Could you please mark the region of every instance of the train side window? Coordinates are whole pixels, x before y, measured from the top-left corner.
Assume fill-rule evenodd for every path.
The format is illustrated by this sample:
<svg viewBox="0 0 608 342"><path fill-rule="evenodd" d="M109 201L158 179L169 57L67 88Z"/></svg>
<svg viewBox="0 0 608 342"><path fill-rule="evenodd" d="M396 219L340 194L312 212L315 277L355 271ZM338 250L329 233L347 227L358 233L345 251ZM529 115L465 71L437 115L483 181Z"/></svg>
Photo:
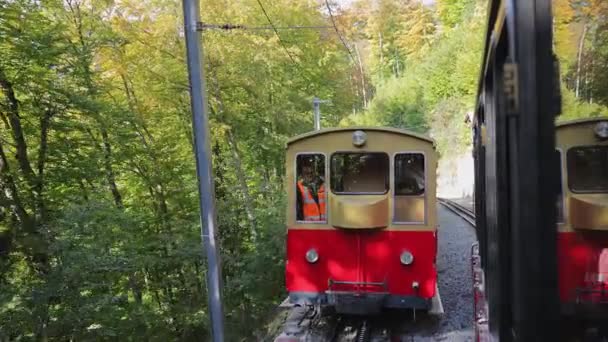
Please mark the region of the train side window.
<svg viewBox="0 0 608 342"><path fill-rule="evenodd" d="M556 154L557 164L556 166L558 170L557 191L558 189L557 198L557 204L556 202L557 210L557 223L565 223L564 216L564 209L563 190L562 186L563 178L563 171L562 154L560 150L556 150Z"/></svg>
<svg viewBox="0 0 608 342"><path fill-rule="evenodd" d="M395 223L425 223L425 190L426 186L425 171L425 156L421 153L400 153L395 155L394 162L394 217L393 219Z"/></svg>
<svg viewBox="0 0 608 342"><path fill-rule="evenodd" d="M571 191L577 193L604 193L608 192L608 146L582 146L569 149L567 153L568 184Z"/></svg>
<svg viewBox="0 0 608 342"><path fill-rule="evenodd" d="M295 186L296 200L296 217L297 221L321 223L326 222L327 217L326 208L325 173L325 155L321 154L314 154L299 154L296 158L296 182Z"/></svg>

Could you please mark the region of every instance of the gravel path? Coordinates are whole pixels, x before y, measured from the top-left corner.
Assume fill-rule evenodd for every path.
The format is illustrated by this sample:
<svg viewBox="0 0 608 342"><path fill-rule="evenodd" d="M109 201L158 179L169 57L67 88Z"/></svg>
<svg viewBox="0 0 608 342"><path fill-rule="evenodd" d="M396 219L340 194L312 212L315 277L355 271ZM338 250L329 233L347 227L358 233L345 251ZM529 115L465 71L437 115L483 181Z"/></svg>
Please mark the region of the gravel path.
<svg viewBox="0 0 608 342"><path fill-rule="evenodd" d="M439 222L439 244L438 267L439 289L445 313L439 323L439 329L432 335L434 341L473 341L473 310L472 285L470 265L470 254L471 246L476 240L474 228L466 222L440 204L438 208Z"/></svg>

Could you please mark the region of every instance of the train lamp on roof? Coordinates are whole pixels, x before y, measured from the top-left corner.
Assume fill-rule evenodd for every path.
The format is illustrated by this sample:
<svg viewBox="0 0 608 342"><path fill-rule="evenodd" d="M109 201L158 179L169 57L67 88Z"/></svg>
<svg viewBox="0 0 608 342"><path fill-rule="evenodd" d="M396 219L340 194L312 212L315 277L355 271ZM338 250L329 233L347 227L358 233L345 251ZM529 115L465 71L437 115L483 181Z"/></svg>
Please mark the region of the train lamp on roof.
<svg viewBox="0 0 608 342"><path fill-rule="evenodd" d="M362 147L366 144L367 140L367 135L364 131L358 130L354 132L353 131L352 139L353 145L357 147Z"/></svg>
<svg viewBox="0 0 608 342"><path fill-rule="evenodd" d="M597 123L594 128L594 132L597 138L601 140L604 140L608 139L608 121L602 121L598 123Z"/></svg>

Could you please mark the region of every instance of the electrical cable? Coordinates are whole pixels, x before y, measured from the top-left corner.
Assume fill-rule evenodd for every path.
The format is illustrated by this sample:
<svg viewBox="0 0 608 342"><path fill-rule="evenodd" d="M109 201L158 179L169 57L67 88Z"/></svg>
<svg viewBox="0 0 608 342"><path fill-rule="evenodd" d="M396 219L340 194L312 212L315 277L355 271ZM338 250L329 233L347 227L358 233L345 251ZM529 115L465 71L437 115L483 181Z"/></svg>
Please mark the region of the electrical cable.
<svg viewBox="0 0 608 342"><path fill-rule="evenodd" d="M265 16L273 30L278 39L280 44L293 63L297 65L297 64L291 53L289 51L285 45L279 34L277 29L268 15L261 1L262 0L256 0Z"/></svg>
<svg viewBox="0 0 608 342"><path fill-rule="evenodd" d="M244 25L236 24L228 24L230 23L222 24L199 23L198 28L200 30L212 29L229 30L237 30L237 29L254 31L259 30L275 30L273 29L282 30L292 30L305 29L320 30L324 29L333 28L332 26L307 26L303 25L297 26L285 26L281 27L263 26L253 27Z"/></svg>
<svg viewBox="0 0 608 342"><path fill-rule="evenodd" d="M344 39L338 29L336 25L334 17L330 6L328 2L328 0L324 0L330 16L330 18L336 33L339 37L339 38L346 49L352 61L354 62L355 60L350 49L347 45Z"/></svg>

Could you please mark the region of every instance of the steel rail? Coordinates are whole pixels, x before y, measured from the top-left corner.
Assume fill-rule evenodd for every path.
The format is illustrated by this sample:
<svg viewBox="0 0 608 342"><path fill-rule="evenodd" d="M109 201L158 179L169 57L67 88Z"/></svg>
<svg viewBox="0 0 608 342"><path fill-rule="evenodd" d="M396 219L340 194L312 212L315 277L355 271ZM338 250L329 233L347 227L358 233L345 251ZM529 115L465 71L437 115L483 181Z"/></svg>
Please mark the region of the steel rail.
<svg viewBox="0 0 608 342"><path fill-rule="evenodd" d="M474 227L476 226L475 216L474 212L470 209L463 206L453 201L446 199L438 198L438 202L456 214L463 219L468 223Z"/></svg>
<svg viewBox="0 0 608 342"><path fill-rule="evenodd" d="M392 329L381 324L375 319L367 317L360 317L356 318L352 317L346 318L340 317L335 323L335 330L326 341L337 342L388 342L396 340L401 340L406 336L400 336L393 333Z"/></svg>

